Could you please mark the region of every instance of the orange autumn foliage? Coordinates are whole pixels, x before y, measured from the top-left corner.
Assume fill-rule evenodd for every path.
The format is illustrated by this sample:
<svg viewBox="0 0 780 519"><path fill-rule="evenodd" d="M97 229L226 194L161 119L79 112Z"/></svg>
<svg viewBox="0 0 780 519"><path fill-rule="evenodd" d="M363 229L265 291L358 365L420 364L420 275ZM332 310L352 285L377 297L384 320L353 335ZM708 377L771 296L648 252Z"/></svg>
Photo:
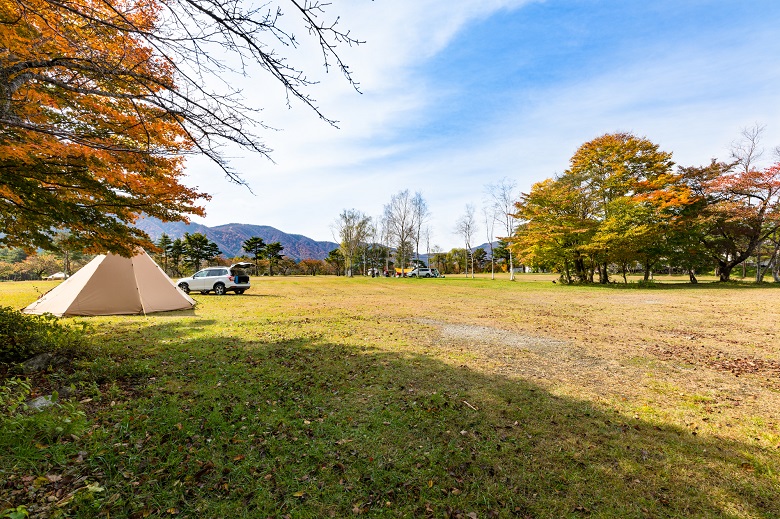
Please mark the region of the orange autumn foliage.
<svg viewBox="0 0 780 519"><path fill-rule="evenodd" d="M183 155L194 145L181 116L167 108L163 98L176 88L172 64L161 58L139 34L155 30L159 8L154 0L67 0L56 2L41 0L0 0L0 219L1 245L52 248L52 235L58 228L70 231L72 240L91 250L129 254L136 246L149 245L148 236L131 226L141 213L168 220L204 213L198 201L209 197L183 184Z"/></svg>

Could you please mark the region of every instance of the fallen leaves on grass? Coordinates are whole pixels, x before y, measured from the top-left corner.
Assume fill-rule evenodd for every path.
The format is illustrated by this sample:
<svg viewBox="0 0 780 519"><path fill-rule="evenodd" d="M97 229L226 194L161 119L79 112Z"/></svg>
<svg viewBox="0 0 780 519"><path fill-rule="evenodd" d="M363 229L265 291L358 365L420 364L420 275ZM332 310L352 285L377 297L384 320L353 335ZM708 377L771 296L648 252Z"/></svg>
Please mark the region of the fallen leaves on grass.
<svg viewBox="0 0 780 519"><path fill-rule="evenodd" d="M767 378L767 382L774 387L780 386L780 362L773 360L754 357L731 357L721 351L703 350L699 347L689 346L677 346L665 345L662 347L658 346L654 350L655 355L663 359L683 361L693 366L704 366L722 372L730 373L736 376L749 374Z"/></svg>

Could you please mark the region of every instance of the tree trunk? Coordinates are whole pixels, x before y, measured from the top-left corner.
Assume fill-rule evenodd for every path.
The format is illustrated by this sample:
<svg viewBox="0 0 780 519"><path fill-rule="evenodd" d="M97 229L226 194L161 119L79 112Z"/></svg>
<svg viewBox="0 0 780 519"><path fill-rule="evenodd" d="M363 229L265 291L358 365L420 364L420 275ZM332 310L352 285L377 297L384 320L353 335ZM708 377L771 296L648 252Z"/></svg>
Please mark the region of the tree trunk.
<svg viewBox="0 0 780 519"><path fill-rule="evenodd" d="M772 273L774 281L780 283L780 258L778 258L778 254L776 251L774 258L774 262L772 268Z"/></svg>
<svg viewBox="0 0 780 519"><path fill-rule="evenodd" d="M774 232L774 236L771 241L774 243L775 247L770 259L771 271L775 282L780 282L780 241L778 238L778 231L777 228Z"/></svg>
<svg viewBox="0 0 780 519"><path fill-rule="evenodd" d="M511 249L509 249L509 259L510 277L510 281L514 281L515 279L513 261L513 257Z"/></svg>
<svg viewBox="0 0 780 519"><path fill-rule="evenodd" d="M694 284L698 283L695 273L696 272L692 269L688 269L688 271L690 283Z"/></svg>
<svg viewBox="0 0 780 519"><path fill-rule="evenodd" d="M726 282L730 281L730 275L732 270L734 266L726 264L720 264L718 269L719 273L719 280L722 282Z"/></svg>
<svg viewBox="0 0 780 519"><path fill-rule="evenodd" d="M643 281L648 282L650 278L651 271L651 267L649 261L644 262L644 272Z"/></svg>
<svg viewBox="0 0 780 519"><path fill-rule="evenodd" d="M607 263L603 263L599 265L599 280L600 284L607 284L609 281L608 271L608 267Z"/></svg>
<svg viewBox="0 0 780 519"><path fill-rule="evenodd" d="M577 255L574 260L574 268L576 277L578 281L583 283L588 281L588 275L586 271L584 260L581 256Z"/></svg>

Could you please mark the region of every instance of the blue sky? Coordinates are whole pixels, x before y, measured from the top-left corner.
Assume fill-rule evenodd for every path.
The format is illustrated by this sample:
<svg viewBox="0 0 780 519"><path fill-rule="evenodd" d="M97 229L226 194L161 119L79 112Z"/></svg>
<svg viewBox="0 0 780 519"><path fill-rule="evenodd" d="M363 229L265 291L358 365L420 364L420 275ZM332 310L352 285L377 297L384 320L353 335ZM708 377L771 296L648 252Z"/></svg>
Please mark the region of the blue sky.
<svg viewBox="0 0 780 519"><path fill-rule="evenodd" d="M264 109L265 121L281 131L258 133L273 150L273 163L233 149L234 165L256 193L228 183L204 160L189 161L191 182L214 195L201 222L213 226L233 222L269 225L320 240L333 240L331 225L343 209L354 208L378 217L393 194L401 190L420 191L429 204L433 242L446 250L463 244L453 225L468 204L483 206L485 186L506 177L516 181L519 191L528 191L533 184L563 171L578 145L607 132L629 131L652 140L682 165L704 164L714 157L725 159L743 127L764 125L765 164L779 160L770 152L780 141L780 1L666 1L380 0L335 1L326 15L340 15L340 24L367 43L341 51L361 85L362 94L355 93L337 73L321 74L316 52L304 45L290 59L322 81L309 91L326 115L339 120L339 130L326 125L303 106L286 107L278 89L258 73L236 82L244 85L247 99Z"/></svg>

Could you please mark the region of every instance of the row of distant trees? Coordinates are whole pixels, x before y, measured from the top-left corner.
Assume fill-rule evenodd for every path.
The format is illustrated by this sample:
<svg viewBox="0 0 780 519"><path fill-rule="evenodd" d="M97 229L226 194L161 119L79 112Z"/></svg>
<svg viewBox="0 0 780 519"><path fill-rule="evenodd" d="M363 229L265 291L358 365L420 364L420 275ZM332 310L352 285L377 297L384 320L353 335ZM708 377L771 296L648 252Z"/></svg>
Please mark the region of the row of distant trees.
<svg viewBox="0 0 780 519"><path fill-rule="evenodd" d="M432 243L432 230L429 224L431 215L426 201L421 192L411 194L409 190L403 190L393 195L380 216L373 218L356 209L344 209L332 225L334 237L340 243L339 251L344 260L346 276L369 269L388 270L392 268L406 269L425 264L421 259L421 248L428 258L434 258L439 270L444 273L468 271L470 266L472 274L477 267L484 272L487 259L490 258L491 272L495 269L494 259L503 259L507 271L514 277L514 260L512 251L505 247L500 251L492 250L497 234L510 237L516 225L514 213L516 183L506 178L496 184L486 186L483 213L486 234L484 236L491 250L487 252L474 247L479 227L476 220L474 205L467 205L465 214L455 224L453 231L464 239L465 249L454 249L447 254L437 245ZM461 263L460 256L465 258Z"/></svg>
<svg viewBox="0 0 780 519"><path fill-rule="evenodd" d="M217 244L201 233L185 233L182 238L171 239L167 234L163 233L156 243L159 251L156 255L158 262L169 275L179 276L197 271L204 266L224 264L228 265L239 260L253 260L256 274L261 274L261 263L268 275L274 275L274 268L285 259L281 253L284 248L280 242L265 243L261 237L252 237L246 240L242 245L243 250L248 256L230 259L225 257Z"/></svg>
<svg viewBox="0 0 780 519"><path fill-rule="evenodd" d="M179 244L175 244L178 240L171 240L170 246L152 255L167 274L173 277L188 275L203 267L220 265L227 266L240 261L254 262L254 273L258 275L344 275L344 261L337 249L326 260L308 259L296 261L273 251L282 245L274 241L271 248L258 255L250 254L233 258L226 257L220 253L215 255L213 247L205 247L209 252L208 257L202 256L200 260L196 260L199 248L187 249L180 246L185 240L179 239ZM65 257L63 253L40 252L30 255L18 248L0 248L0 280L22 281L27 280L38 280L58 272L64 272ZM70 259L70 274L78 270L92 259L95 255L77 254ZM195 243L203 241L196 238ZM165 239L160 237L164 244Z"/></svg>
<svg viewBox="0 0 780 519"><path fill-rule="evenodd" d="M345 263L345 273L349 278L361 270L357 266L370 260L372 269L389 270L391 262L390 250L394 248L394 266L405 269L412 265L412 257L419 264L421 244L430 250L430 228L427 224L430 216L426 201L420 192L412 194L406 189L393 195L381 216L373 218L356 209L346 209L341 212L332 226L334 237L339 243L339 251Z"/></svg>
<svg viewBox="0 0 780 519"><path fill-rule="evenodd" d="M10 247L0 247L0 279L7 280L34 280L60 272L68 276L92 259L93 255L84 253L81 247L72 241L70 233L64 232L57 232L52 241L55 248L50 251L42 251L38 253L29 253L22 248Z"/></svg>
<svg viewBox="0 0 780 519"><path fill-rule="evenodd" d="M67 264L71 271L75 271L86 263L93 256L76 253L67 254L62 252L55 253L49 252L43 252L36 254L28 254L19 248L5 248L0 250L0 280L35 280L59 272L66 272L65 265Z"/></svg>
<svg viewBox="0 0 780 519"><path fill-rule="evenodd" d="M429 266L438 269L441 274L457 274L502 272L509 273L509 252L506 242L499 242L497 246L492 248L492 255L483 248L476 248L471 251L465 248L454 248L447 252L436 252L409 259L405 266L407 271L418 266ZM370 275L372 272L382 276L386 270L392 275L396 266L401 269L398 257L387 247L374 243L365 243L356 248L351 263L353 275ZM332 250L326 261L333 266L337 275L346 274L346 260L342 248Z"/></svg>

